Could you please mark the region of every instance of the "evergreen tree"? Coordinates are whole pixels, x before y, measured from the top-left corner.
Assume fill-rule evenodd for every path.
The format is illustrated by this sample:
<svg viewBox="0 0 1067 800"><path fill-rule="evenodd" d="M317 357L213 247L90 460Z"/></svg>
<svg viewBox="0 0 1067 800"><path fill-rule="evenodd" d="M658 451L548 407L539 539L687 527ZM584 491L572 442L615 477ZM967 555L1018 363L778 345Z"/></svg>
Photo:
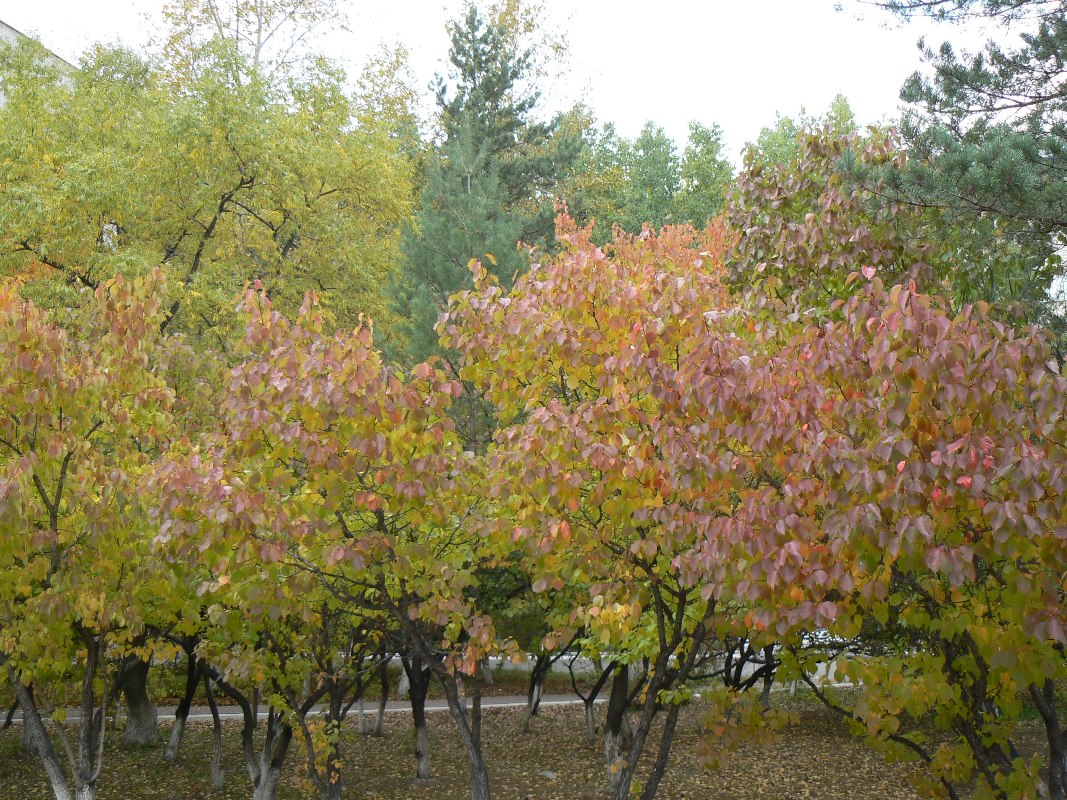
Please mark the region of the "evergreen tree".
<svg viewBox="0 0 1067 800"><path fill-rule="evenodd" d="M403 283L397 287L396 295L406 317L403 329L407 361L415 363L439 352L434 327L450 296L470 282L469 260L477 257L495 274L507 279L524 266L524 258L515 245L523 238L524 217L507 209L507 191L485 140L475 141L475 124L456 126L453 138L445 141L427 169L417 231L409 231L403 241Z"/></svg>
<svg viewBox="0 0 1067 800"><path fill-rule="evenodd" d="M476 6L470 5L463 17L449 24L451 73L448 80L438 76L437 97L443 141L429 157L415 225L404 238L402 274L394 293L400 314L405 317L403 350L391 354L410 363L439 352L434 326L452 294L469 284L468 262L477 257L506 283L526 265L518 243L547 246L552 235L553 191L558 180L577 153L577 141L557 133L558 119L546 124L533 118L540 94L525 83L532 64L531 50L523 50L502 19L484 19Z"/></svg>
<svg viewBox="0 0 1067 800"><path fill-rule="evenodd" d="M902 98L913 105L902 120L901 132L910 154L906 169L883 175L892 191L911 202L936 208L956 225L993 239L1011 242L1018 254L1008 267L983 276L982 286L974 287L985 299L1013 303L1023 320L1062 328L1062 312L1050 302L1049 289L1061 268L1056 250L1064 245L1067 228L1067 99L1062 87L1067 74L1067 3L1059 0L892 0L878 4L904 17L924 15L947 21L979 17L1020 35L1012 46L990 40L980 53L960 52L947 41L936 50L923 42L919 44L930 73L916 72L902 88Z"/></svg>

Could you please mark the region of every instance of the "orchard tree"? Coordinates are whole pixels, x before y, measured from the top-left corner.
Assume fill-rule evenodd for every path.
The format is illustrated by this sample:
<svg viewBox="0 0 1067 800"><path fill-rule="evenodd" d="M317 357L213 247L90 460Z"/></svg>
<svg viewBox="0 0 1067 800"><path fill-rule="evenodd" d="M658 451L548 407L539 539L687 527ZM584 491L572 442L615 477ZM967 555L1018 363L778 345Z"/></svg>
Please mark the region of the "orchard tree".
<svg viewBox="0 0 1067 800"><path fill-rule="evenodd" d="M874 628L881 651L855 654L830 663L837 674L863 683L864 691L854 709L836 708L855 719L857 730L882 751L927 763L933 787L954 797L971 779L978 779L979 797L1028 798L1041 794L1040 767L1049 768L1048 796L1063 798L1063 724L1054 701L1054 688L1065 672L1063 509L1055 499L1063 474L1060 432L1063 380L1041 336L1021 335L989 319L986 307L967 307L960 315L948 311L944 300L898 285L887 293L877 279L843 307L840 321L765 328L739 374L727 382L710 359L722 337L709 336L705 349L694 349L685 372L696 387L694 413L716 413L746 456L737 467L766 479L745 498L738 520L746 529L741 559L750 566L738 591L751 602L750 625L784 639L819 626L841 642L860 640ZM1045 726L1050 755L1024 762L1012 738L1024 711L1021 699L1033 703ZM956 736L933 750L907 720L923 718ZM800 669L812 672L818 657L800 655ZM718 432L712 427L705 452L715 452ZM710 544L707 558L713 565L717 550Z"/></svg>
<svg viewBox="0 0 1067 800"><path fill-rule="evenodd" d="M728 560L724 557L718 574L688 581L679 571L679 561L703 542L703 530L694 523L698 507L709 501L729 508L729 492L696 481L678 482L663 441L685 448L691 434L677 423L678 394L684 390L678 369L693 328L704 325L706 315L728 310L720 260L729 240L721 225L698 234L688 227L666 228L661 235L619 236L607 251L592 244L590 232L563 215L559 221L560 257L535 266L507 293L481 267L475 267L476 290L459 296L441 329L445 343L463 353L462 375L485 393L498 410L503 425L488 456L488 536L510 547L524 547L534 593L574 588L578 593L568 628L581 629L615 654L618 675L647 658L648 671L638 690L643 707L626 752L612 753L609 768L612 797L628 798L638 762L652 734L652 721L663 711L666 717L652 772L640 796L654 798L666 766L681 705L691 696L687 681L701 658L725 588Z"/></svg>
<svg viewBox="0 0 1067 800"><path fill-rule="evenodd" d="M1062 474L1060 369L1041 334L1005 327L986 303L956 307L958 299L932 279L928 265L908 262L945 246L942 240L917 249L901 245L905 231L939 230L922 210L881 223L863 203L834 201L834 182L824 182L819 201L796 204L805 183L783 182L776 196L772 179L758 169L742 177L733 212L753 221L734 254L736 267L760 277L735 317L714 316L691 345L681 374L693 390L683 400L705 441L679 453L678 473L707 476L706 459L730 457L732 469L751 476L733 518L710 518L708 526L740 525L735 558L746 567L736 593L750 604L747 627L778 637L798 656L791 668L810 673L819 659L798 646L816 627L828 631L833 641L858 645L830 666L866 687L855 709L839 708L871 742L894 755L925 761L935 790L955 797L967 781L977 778L981 797L1063 796L1063 728L1054 699L1054 685L1064 671L1062 509L1054 499ZM1024 711L1018 697L1029 698L1044 723L1049 750L1047 788L1039 780L1041 760L1020 760L1012 735ZM907 720L926 718L957 737L933 750ZM742 200L758 184L776 201L758 221ZM718 540L713 537L682 571L718 565ZM886 291L881 276L893 281L912 274ZM921 293L923 281L944 295Z"/></svg>
<svg viewBox="0 0 1067 800"><path fill-rule="evenodd" d="M445 411L459 387L429 365L418 366L408 379L386 367L372 345L370 325L332 335L311 297L292 323L274 309L264 293L249 292L243 303L249 321L239 364L232 370L219 431L175 448L160 477L163 489L162 528L156 544L164 551L206 566L211 575L203 589L212 599L202 655L220 667L220 686L245 707L235 676L254 686L264 682L271 707L267 744L258 756L251 751L254 716L246 707L246 760L258 797L270 797L295 729L304 736L311 774L324 798L340 792L337 747L344 692L354 687L360 650L344 638L384 619L402 632L408 652L442 679L450 707L472 760L474 797L488 797L488 780L474 723L459 696L459 674L470 674L495 644L490 622L472 609L468 589L474 584L480 539L466 529L464 456ZM331 701L324 728L307 718L311 704L328 693Z"/></svg>
<svg viewBox="0 0 1067 800"><path fill-rule="evenodd" d="M0 348L6 367L0 380L0 555L0 662L22 709L30 740L44 767L57 800L95 798L103 761L106 720L129 655L145 661L154 651L144 634L148 609L168 602L158 593L163 585L148 552L148 512L139 482L168 426L172 392L157 374L158 330L162 317L160 272L130 281L120 277L106 283L69 314L63 329L49 319L48 313L19 298L17 287L8 281L0 291ZM79 719L73 732L65 718L65 698L57 689L77 683Z"/></svg>

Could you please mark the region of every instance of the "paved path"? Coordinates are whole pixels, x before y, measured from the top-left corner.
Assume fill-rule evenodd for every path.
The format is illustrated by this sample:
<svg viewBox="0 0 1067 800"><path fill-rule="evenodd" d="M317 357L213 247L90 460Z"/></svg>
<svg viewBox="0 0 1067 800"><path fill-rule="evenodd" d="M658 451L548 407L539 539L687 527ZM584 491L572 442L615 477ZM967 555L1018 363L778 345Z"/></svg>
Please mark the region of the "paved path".
<svg viewBox="0 0 1067 800"><path fill-rule="evenodd" d="M525 696L510 695L506 696L482 696L482 708L505 708L526 707L527 700ZM580 698L572 694L546 695L542 696L540 706L576 705L581 703ZM212 721L212 716L207 706L193 706L187 718L188 722ZM409 700L388 700L385 713L410 713L411 709ZM243 715L239 706L219 705L220 717L225 720L242 719ZM173 721L176 706L156 706L160 722ZM426 704L426 711L448 711L445 699L427 699ZM365 712L368 717L375 718L377 711L378 700L375 696L365 701ZM68 708L67 721L77 721L80 717L80 710ZM21 724L21 711L17 711L12 723ZM349 713L349 718L355 718L358 713L357 705L353 707ZM261 704L259 711L260 717L265 717L267 710L265 705ZM320 714L324 710L324 706L317 706L312 714ZM0 716L0 725L5 717Z"/></svg>

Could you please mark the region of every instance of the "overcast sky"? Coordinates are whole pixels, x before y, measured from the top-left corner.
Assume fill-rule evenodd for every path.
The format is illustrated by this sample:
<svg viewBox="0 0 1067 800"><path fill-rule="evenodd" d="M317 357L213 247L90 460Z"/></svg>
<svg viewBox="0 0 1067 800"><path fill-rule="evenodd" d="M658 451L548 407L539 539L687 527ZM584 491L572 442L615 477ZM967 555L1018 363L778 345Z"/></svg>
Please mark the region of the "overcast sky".
<svg viewBox="0 0 1067 800"><path fill-rule="evenodd" d="M861 124L883 121L897 114L899 86L920 64L916 42L920 36L960 39L958 32L917 22L902 26L877 10L846 0L836 12L834 0L545 0L551 21L569 32L570 70L546 98L554 106L564 108L580 98L591 106L601 121L613 121L624 135L633 136L650 119L684 144L689 120L722 126L732 158L780 113L793 116L802 106L812 113L824 112L837 92L847 96ZM444 23L462 7L461 0L338 0L351 20L349 33L322 31L319 50L354 70L383 42L401 41L410 48L412 68L423 86L446 67L448 44ZM51 49L75 63L88 44L101 41L144 47L158 21L159 0L0 0L0 20L26 33L37 35Z"/></svg>

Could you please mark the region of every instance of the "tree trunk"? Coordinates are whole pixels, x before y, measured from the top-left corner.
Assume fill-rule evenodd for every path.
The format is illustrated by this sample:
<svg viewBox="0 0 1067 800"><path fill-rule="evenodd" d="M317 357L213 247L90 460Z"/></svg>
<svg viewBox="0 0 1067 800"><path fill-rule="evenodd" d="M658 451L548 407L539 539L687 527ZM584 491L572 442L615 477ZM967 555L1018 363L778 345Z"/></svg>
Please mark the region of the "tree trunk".
<svg viewBox="0 0 1067 800"><path fill-rule="evenodd" d="M71 800L74 796L61 764L44 726L30 690L11 671L9 680L23 711L23 728L28 731L30 746L40 759L50 783L56 800Z"/></svg>
<svg viewBox="0 0 1067 800"><path fill-rule="evenodd" d="M472 737L476 746L480 752L482 748L482 684L480 675L481 669L480 664L475 671L473 685L471 711L471 725Z"/></svg>
<svg viewBox="0 0 1067 800"><path fill-rule="evenodd" d="M213 725L214 750L210 768L210 772L213 786L216 790L220 790L224 787L225 771L221 766L222 754L222 723L209 676L205 672L203 679L206 697L212 717Z"/></svg>
<svg viewBox="0 0 1067 800"><path fill-rule="evenodd" d="M164 760L168 763L173 763L177 761L186 726L187 719L195 694L196 687L200 677L200 667L194 652L187 650L187 665L185 686L182 697L175 711L175 716L168 744L164 754Z"/></svg>
<svg viewBox="0 0 1067 800"><path fill-rule="evenodd" d="M628 800L637 765L639 761L654 718L658 711L655 699L659 689L658 680L654 679L650 684L647 696L637 725L632 734L632 740L618 775L614 789L614 800Z"/></svg>
<svg viewBox="0 0 1067 800"><path fill-rule="evenodd" d="M415 736L415 752L417 765L416 780L429 780L431 776L430 743L425 709L425 705L431 674L418 657L409 658L403 657L402 662L404 673L407 679L409 699L411 705Z"/></svg>
<svg viewBox="0 0 1067 800"><path fill-rule="evenodd" d="M276 794L278 781L280 774L280 767L267 766L260 774L259 778L254 787L253 800L274 800Z"/></svg>
<svg viewBox="0 0 1067 800"><path fill-rule="evenodd" d="M383 659L379 666L379 675L381 687L381 692L378 705L377 716L372 734L376 737L382 737L384 734L384 717L390 689L388 671L388 660Z"/></svg>
<svg viewBox="0 0 1067 800"><path fill-rule="evenodd" d="M36 744L33 736L31 727L26 724L25 719L25 711L23 717L23 723L21 733L21 748L26 754L37 755Z"/></svg>
<svg viewBox="0 0 1067 800"><path fill-rule="evenodd" d="M586 730L586 743L589 745L594 745L596 741L596 729L595 710L594 706L595 702L595 697L584 699L583 702L585 712Z"/></svg>
<svg viewBox="0 0 1067 800"><path fill-rule="evenodd" d="M618 785L625 765L623 757L626 747L624 739L626 715L629 691L629 666L621 663L616 669L609 698L604 734L604 750L605 760L608 770L608 783L609 791L613 792Z"/></svg>
<svg viewBox="0 0 1067 800"><path fill-rule="evenodd" d="M138 659L126 668L122 684L122 690L127 711L127 724L120 743L125 746L151 746L157 744L159 738L157 710L147 694L147 680L150 668L150 663Z"/></svg>
<svg viewBox="0 0 1067 800"><path fill-rule="evenodd" d="M1041 687L1031 686L1030 692L1045 726L1049 750L1048 769L1049 776L1048 791L1050 800L1067 800L1067 731L1061 728L1055 703L1055 683L1047 679Z"/></svg>
<svg viewBox="0 0 1067 800"><path fill-rule="evenodd" d="M282 766L292 739L293 730L291 726L279 721L279 716L273 708L269 708L268 714L266 738L260 751L254 784L253 800L274 800Z"/></svg>
<svg viewBox="0 0 1067 800"><path fill-rule="evenodd" d="M760 704L765 709L770 708L770 696L775 676L774 645L769 645L764 647L763 652L764 661L763 688L760 697Z"/></svg>
<svg viewBox="0 0 1067 800"><path fill-rule="evenodd" d="M489 778L479 744L473 733L462 699L460 698L458 682L454 674L446 677L439 675L446 697L448 706L471 766L471 800L490 800L490 789Z"/></svg>
<svg viewBox="0 0 1067 800"><path fill-rule="evenodd" d="M551 664L551 657L548 651L541 650L538 654L530 674L527 696L527 704L521 727L522 733L529 733L532 717L536 715L539 709L539 705L543 691L544 682Z"/></svg>
<svg viewBox="0 0 1067 800"><path fill-rule="evenodd" d="M651 773L646 783L640 800L654 800L661 781L665 772L676 729L680 709L679 705L675 704L670 707L660 741L658 754Z"/></svg>
<svg viewBox="0 0 1067 800"><path fill-rule="evenodd" d="M97 795L96 786L95 784L88 784L75 791L75 800L96 800Z"/></svg>

